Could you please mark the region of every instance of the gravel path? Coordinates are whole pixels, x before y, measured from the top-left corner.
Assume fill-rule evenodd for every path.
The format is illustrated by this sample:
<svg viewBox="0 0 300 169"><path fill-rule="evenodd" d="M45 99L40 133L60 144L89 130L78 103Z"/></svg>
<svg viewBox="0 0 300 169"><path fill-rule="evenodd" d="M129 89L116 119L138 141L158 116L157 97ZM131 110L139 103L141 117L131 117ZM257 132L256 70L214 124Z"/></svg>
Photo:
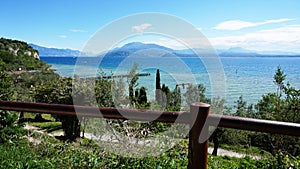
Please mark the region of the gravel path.
<svg viewBox="0 0 300 169"><path fill-rule="evenodd" d="M239 153L232 151L227 150L220 148L218 148L218 156L228 156L232 157L241 158L248 156L254 159L260 160L259 159L261 158L258 156L248 155L243 153ZM213 149L214 148L210 147L209 146L208 151L211 155L213 151Z"/></svg>

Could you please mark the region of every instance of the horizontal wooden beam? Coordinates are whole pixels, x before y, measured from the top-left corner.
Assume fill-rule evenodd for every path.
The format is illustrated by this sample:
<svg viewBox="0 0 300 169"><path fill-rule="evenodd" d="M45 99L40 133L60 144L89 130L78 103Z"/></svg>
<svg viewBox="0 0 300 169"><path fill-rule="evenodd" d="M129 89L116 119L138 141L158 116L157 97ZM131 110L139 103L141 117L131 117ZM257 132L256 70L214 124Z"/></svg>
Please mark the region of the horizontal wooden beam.
<svg viewBox="0 0 300 169"><path fill-rule="evenodd" d="M102 108L90 106L67 105L59 104L35 103L22 102L0 101L0 110L6 110L22 112L40 113L60 115L79 116L92 117L97 118L120 119L126 119L142 121L150 121L172 123L181 123L190 124L191 121L193 121L192 117L189 112L164 111L142 110L129 109L107 108ZM283 122L266 120L249 118L244 118L233 116L229 116L214 114L210 114L207 119L207 124L212 126L245 130L262 132L295 136L300 137L300 124L298 123Z"/></svg>
<svg viewBox="0 0 300 169"><path fill-rule="evenodd" d="M135 109L127 109L103 107L100 108L95 106L88 106L70 105L56 104L38 103L20 102L0 101L0 110L6 110L22 112L40 113L47 114L63 115L72 116L79 116L99 118L118 119L124 119L143 121L150 121L172 123L184 123L188 124L190 121L190 113L186 112L166 111L141 110Z"/></svg>
<svg viewBox="0 0 300 169"><path fill-rule="evenodd" d="M293 136L300 137L300 124L298 123L283 122L277 121L266 120L250 118L245 118L233 116L227 116L214 114L210 114L208 118L208 124L211 125L216 126L215 124L220 127L237 129L244 130L261 132L277 134L288 135Z"/></svg>

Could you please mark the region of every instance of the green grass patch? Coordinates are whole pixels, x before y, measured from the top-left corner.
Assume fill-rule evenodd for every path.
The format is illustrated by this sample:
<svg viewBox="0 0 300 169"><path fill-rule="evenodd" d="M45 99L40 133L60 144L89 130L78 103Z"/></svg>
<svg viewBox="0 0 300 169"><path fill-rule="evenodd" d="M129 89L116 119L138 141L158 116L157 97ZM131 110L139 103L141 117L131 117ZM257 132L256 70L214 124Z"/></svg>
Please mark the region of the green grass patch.
<svg viewBox="0 0 300 169"><path fill-rule="evenodd" d="M31 137L38 140L42 141L46 141L47 143L56 144L60 143L60 140L56 139L56 138L43 133L36 132L34 131L28 130L26 136Z"/></svg>
<svg viewBox="0 0 300 169"><path fill-rule="evenodd" d="M1 168L14 168L18 169L25 168L35 168L39 169L46 168L52 169L53 168L118 168L130 169L135 168L171 169L186 168L188 163L187 154L187 142L185 141L158 156L152 157L137 158L127 157L123 157L112 152L105 151L100 147L96 145L91 141L87 139L79 139L77 143L81 144L63 142L59 141L54 141L48 136L43 137L44 134L39 133L30 135L43 140L38 144L31 143L25 139L15 140L0 145L0 164ZM300 157L293 158L281 154L267 159L255 160L249 157L241 158L214 156L208 155L208 169L224 169L239 168L256 169L260 168L264 169L275 168L298 168L300 163Z"/></svg>
<svg viewBox="0 0 300 169"><path fill-rule="evenodd" d="M29 119L34 119L36 114L34 113L24 113L24 118Z"/></svg>
<svg viewBox="0 0 300 169"><path fill-rule="evenodd" d="M47 132L52 132L57 131L62 129L62 125L61 122L30 122L32 123L28 123L31 125L39 128Z"/></svg>
<svg viewBox="0 0 300 169"><path fill-rule="evenodd" d="M35 113L24 113L24 118L30 120L34 120L34 119L37 114ZM43 119L47 121L55 121L55 118L52 117L51 114L42 114Z"/></svg>

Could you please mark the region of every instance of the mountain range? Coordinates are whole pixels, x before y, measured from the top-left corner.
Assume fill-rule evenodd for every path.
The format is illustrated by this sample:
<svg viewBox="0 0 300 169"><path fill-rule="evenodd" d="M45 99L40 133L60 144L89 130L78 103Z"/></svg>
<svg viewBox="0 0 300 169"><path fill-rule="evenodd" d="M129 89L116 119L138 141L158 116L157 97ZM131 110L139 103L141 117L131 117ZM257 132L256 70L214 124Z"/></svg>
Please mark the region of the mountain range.
<svg viewBox="0 0 300 169"><path fill-rule="evenodd" d="M65 49L51 48L44 47L37 45L33 44L29 44L29 46L30 46L34 49L38 50L39 51L39 55L42 56L80 56L80 53L82 53L78 50Z"/></svg>
<svg viewBox="0 0 300 169"><path fill-rule="evenodd" d="M118 47L106 52L105 56L112 56L110 57L119 56L123 56L125 57L134 54L140 56L159 55L163 54L165 57L172 56L176 55L180 57L195 57L194 51L191 49L177 50L155 44L147 44L139 42L132 42L120 47ZM300 54L283 52L260 52L249 50L239 47L235 47L227 49L216 49L217 54L222 57L259 57L276 56L280 57L281 56L300 56ZM44 56L80 56L81 52L78 50L65 49L49 48L40 46L33 44L28 44L33 48L39 51L39 55L43 57ZM207 52L207 50L203 49L195 49L201 53ZM98 56L104 56L100 54L99 54Z"/></svg>

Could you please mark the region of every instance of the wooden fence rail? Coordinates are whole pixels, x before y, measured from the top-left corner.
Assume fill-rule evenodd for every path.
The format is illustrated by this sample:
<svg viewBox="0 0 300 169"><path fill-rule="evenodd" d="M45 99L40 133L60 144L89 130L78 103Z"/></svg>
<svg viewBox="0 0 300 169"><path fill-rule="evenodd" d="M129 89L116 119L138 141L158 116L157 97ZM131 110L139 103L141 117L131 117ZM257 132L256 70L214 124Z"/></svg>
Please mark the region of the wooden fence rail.
<svg viewBox="0 0 300 169"><path fill-rule="evenodd" d="M207 169L208 142L207 140L208 126L217 126L226 128L230 128L253 131L287 135L300 137L300 124L257 119L247 118L243 118L232 116L227 116L215 114L209 114L210 105L203 103L193 103L190 107L191 112L160 111L124 109L112 108L103 108L87 106L69 105L54 104L38 103L18 102L0 101L0 110L7 110L21 112L39 113L60 115L89 117L115 119L126 119L142 121L152 121L170 123L179 123L190 124L189 140L188 167L190 169Z"/></svg>

